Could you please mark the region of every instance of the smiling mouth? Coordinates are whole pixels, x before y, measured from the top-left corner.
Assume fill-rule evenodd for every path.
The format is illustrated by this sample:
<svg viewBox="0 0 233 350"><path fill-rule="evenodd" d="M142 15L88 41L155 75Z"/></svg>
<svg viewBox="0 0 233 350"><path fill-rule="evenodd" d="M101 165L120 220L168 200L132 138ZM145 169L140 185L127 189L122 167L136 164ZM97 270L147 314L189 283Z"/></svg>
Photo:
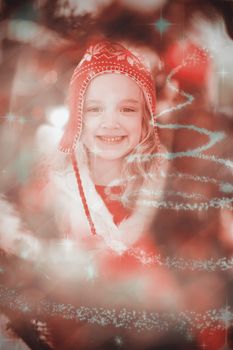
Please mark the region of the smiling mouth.
<svg viewBox="0 0 233 350"><path fill-rule="evenodd" d="M116 137L108 136L97 136L98 139L106 143L111 144L116 144L122 142L123 140L124 138L125 140L126 136L114 136Z"/></svg>

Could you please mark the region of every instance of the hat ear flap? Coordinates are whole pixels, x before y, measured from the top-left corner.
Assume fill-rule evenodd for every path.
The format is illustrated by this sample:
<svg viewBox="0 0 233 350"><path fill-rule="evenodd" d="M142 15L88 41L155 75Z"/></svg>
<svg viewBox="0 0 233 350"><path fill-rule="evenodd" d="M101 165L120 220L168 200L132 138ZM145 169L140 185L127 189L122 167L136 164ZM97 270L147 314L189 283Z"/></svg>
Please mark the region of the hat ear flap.
<svg viewBox="0 0 233 350"><path fill-rule="evenodd" d="M85 213L87 219L89 224L92 235L96 235L96 229L93 221L91 215L87 202L80 174L78 166L76 157L74 151L71 155L71 160L75 175L77 182L79 192L81 197L82 203Z"/></svg>

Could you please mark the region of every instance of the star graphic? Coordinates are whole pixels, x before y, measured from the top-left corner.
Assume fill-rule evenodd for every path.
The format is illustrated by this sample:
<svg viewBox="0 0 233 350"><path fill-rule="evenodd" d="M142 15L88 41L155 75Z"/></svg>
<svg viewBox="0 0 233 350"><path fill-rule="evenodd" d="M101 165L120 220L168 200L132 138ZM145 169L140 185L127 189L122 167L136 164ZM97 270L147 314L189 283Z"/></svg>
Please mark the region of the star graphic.
<svg viewBox="0 0 233 350"><path fill-rule="evenodd" d="M6 120L10 123L15 121L16 118L15 115L11 114L7 114L6 116Z"/></svg>
<svg viewBox="0 0 233 350"><path fill-rule="evenodd" d="M26 313L30 311L30 309L28 305L23 305L21 308L22 312L25 312Z"/></svg>
<svg viewBox="0 0 233 350"><path fill-rule="evenodd" d="M94 266L90 264L85 268L86 274L87 281L88 280L94 280L97 276L97 272Z"/></svg>
<svg viewBox="0 0 233 350"><path fill-rule="evenodd" d="M171 25L171 23L167 20L161 16L160 19L159 19L155 22L155 26L157 30L158 30L161 35L168 30L168 29Z"/></svg>
<svg viewBox="0 0 233 350"><path fill-rule="evenodd" d="M116 345L120 347L123 345L123 340L121 336L116 336L114 339Z"/></svg>
<svg viewBox="0 0 233 350"><path fill-rule="evenodd" d="M230 311L228 306L226 306L226 308L222 310L220 319L223 321L224 321L225 325L227 326L229 325L229 321L231 321L233 317L233 315Z"/></svg>
<svg viewBox="0 0 233 350"><path fill-rule="evenodd" d="M59 240L57 244L60 246L65 248L65 250L71 250L74 246L74 242L67 237L66 238Z"/></svg>
<svg viewBox="0 0 233 350"><path fill-rule="evenodd" d="M19 118L19 123L22 124L24 124L26 122L26 118L22 116Z"/></svg>
<svg viewBox="0 0 233 350"><path fill-rule="evenodd" d="M224 82L226 76L229 74L230 74L230 72L225 70L225 67L222 67L220 71L217 72L217 73Z"/></svg>

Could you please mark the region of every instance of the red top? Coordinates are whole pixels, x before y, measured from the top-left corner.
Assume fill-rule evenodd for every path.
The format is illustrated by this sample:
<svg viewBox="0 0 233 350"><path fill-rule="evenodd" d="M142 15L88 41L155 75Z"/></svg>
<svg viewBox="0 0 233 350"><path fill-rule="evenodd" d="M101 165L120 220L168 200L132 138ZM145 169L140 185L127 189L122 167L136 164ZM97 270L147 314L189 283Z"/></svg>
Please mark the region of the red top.
<svg viewBox="0 0 233 350"><path fill-rule="evenodd" d="M129 217L132 213L132 212L129 208L125 208L120 200L120 199L111 198L113 194L114 195L120 195L122 192L122 187L120 186L115 186L109 187L100 185L96 185L95 187L97 191L103 200L110 213L112 214L114 223L118 225L125 219ZM110 194L108 194L107 190L109 190Z"/></svg>

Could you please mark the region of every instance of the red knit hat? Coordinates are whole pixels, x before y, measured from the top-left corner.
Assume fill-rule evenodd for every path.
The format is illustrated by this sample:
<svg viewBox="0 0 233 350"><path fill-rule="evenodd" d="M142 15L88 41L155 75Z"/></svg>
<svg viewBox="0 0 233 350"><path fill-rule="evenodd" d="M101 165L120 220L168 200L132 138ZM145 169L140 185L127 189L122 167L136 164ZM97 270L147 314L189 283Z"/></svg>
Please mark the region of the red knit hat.
<svg viewBox="0 0 233 350"><path fill-rule="evenodd" d="M60 150L67 153L73 153L76 148L77 143L80 137L82 129L82 115L85 92L91 80L97 76L106 73L119 73L127 76L133 79L143 91L151 116L151 120L155 126L155 108L156 102L154 81L150 72L142 61L130 51L120 44L107 41L102 41L91 45L87 50L82 59L76 68L71 79L70 86L70 117L65 129L64 134L60 143ZM156 137L154 142L158 142Z"/></svg>

